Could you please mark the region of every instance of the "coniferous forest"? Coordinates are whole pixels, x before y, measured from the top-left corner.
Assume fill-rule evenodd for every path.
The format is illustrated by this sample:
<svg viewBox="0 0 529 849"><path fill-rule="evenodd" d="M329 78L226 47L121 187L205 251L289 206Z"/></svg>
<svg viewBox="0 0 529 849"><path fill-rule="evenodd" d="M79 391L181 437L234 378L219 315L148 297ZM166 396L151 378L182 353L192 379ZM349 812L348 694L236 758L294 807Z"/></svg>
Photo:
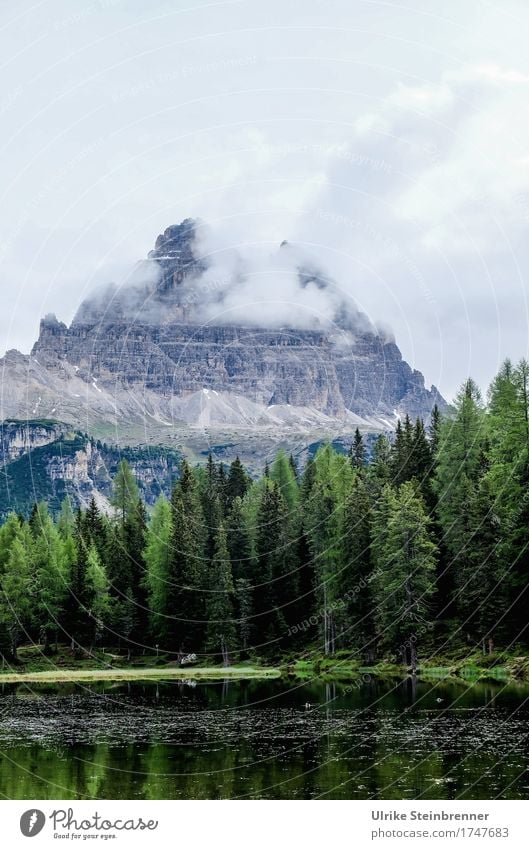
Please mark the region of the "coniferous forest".
<svg viewBox="0 0 529 849"><path fill-rule="evenodd" d="M390 436L380 435L368 451L361 432L354 433L348 456L324 444L301 471L292 457L280 452L256 481L236 458L228 467L209 458L205 467L191 468L184 460L169 499L162 495L148 512L126 461L122 461L114 482L111 515L101 512L93 499L86 509L73 510L68 499L54 516L45 503L36 504L28 517L11 514L0 529L0 647L5 661L15 664L21 644L37 643L52 655L60 643L75 652L89 652L100 646L115 647L131 656L156 650L176 660L195 655L197 662L224 664L251 659L271 661L321 654L349 656L369 665L385 659L415 668L421 657L441 654L456 645L491 653L498 649L524 651L529 639L529 363L515 365L505 362L484 400L472 379L465 383L447 414L435 409L428 425L406 418Z"/></svg>

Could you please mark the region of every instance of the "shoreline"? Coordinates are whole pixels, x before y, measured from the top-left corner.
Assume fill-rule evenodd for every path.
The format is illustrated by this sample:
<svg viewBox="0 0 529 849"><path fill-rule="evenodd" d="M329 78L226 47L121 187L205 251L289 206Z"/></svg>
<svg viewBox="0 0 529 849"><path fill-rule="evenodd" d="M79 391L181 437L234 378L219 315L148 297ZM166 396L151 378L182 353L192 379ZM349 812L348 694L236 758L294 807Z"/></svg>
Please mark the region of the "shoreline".
<svg viewBox="0 0 529 849"><path fill-rule="evenodd" d="M413 677L419 680L459 682L469 684L484 682L527 684L528 678L513 674L508 668L502 666L495 669L468 667L457 668L453 666L418 667L414 677L411 670L401 666L385 665L319 669L313 664L304 664L302 670L291 666L264 667L191 667L187 668L163 667L78 668L74 667L60 670L16 671L0 672L0 684L33 683L47 683L52 684L106 681L110 682L129 681L185 681L260 680L290 678L302 683L325 682L343 683L366 682L370 679L405 679Z"/></svg>
<svg viewBox="0 0 529 849"><path fill-rule="evenodd" d="M263 668L242 667L180 668L169 667L139 668L128 668L104 669L67 669L51 671L9 672L0 672L0 683L67 683L105 681L178 680L182 681L197 680L222 680L269 679L281 677L281 670L273 667Z"/></svg>
<svg viewBox="0 0 529 849"><path fill-rule="evenodd" d="M419 663L414 673L411 668L385 660L368 665L342 651L333 656L325 656L315 652L312 656L269 659L256 657L246 661L234 660L231 666L208 665L206 658L204 665L178 664L169 657L146 656L131 658L103 650L89 656L75 657L62 645L54 655L44 655L42 645L20 647L18 663L6 665L0 671L0 683L58 683L98 681L196 681L289 679L302 683L322 681L346 684L368 682L372 679L407 679L415 676L418 680L463 682L469 684L482 681L523 683L529 681L529 656L512 653L500 652L491 657L475 653L468 655L434 655Z"/></svg>

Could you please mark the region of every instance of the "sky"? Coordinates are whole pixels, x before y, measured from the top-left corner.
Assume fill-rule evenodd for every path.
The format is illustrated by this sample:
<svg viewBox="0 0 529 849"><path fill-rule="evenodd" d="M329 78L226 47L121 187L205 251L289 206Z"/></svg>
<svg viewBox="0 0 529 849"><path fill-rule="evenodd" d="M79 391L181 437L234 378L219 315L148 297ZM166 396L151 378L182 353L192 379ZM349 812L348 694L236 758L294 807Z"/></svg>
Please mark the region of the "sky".
<svg viewBox="0 0 529 849"><path fill-rule="evenodd" d="M148 0L23 0L0 6L0 148L0 349L31 350L42 315L52 312L69 323L82 299L99 285L119 278L150 250L159 232L189 216L206 221L215 247L267 253L285 239L316 257L342 291L375 324L392 330L405 358L450 399L469 374L485 389L503 359L528 356L529 182L529 5L525 1L437 0L233 0L213 3Z"/></svg>

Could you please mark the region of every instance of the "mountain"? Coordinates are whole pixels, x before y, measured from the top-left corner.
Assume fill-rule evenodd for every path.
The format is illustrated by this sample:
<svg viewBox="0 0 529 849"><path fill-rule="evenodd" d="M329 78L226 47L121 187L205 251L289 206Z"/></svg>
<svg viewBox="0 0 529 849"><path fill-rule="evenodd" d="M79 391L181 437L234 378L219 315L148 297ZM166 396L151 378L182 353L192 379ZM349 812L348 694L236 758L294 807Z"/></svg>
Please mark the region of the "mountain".
<svg viewBox="0 0 529 849"><path fill-rule="evenodd" d="M110 285L81 304L69 328L52 314L42 319L39 336L29 356L9 350L1 362L3 377L0 418L27 421L52 419L97 439L124 445L163 445L196 459L210 448L223 450L227 459L237 451L256 466L280 444L299 449L321 439L348 436L357 425L366 432L389 431L405 413L427 419L434 404L446 405L435 387L426 389L423 376L405 362L395 342L376 331L364 316L337 294L337 289L315 263L286 242L279 247L275 260L278 271L290 285L294 278L300 305L305 297L319 298L321 317L297 310L287 325L259 326L257 320L229 322L230 307L252 279L240 259L234 263L228 280L219 281L214 257L201 249L200 224L190 219L161 233L147 259L137 264L125 286ZM3 454L9 462L16 458Z"/></svg>
<svg viewBox="0 0 529 849"><path fill-rule="evenodd" d="M103 511L108 511L113 479L121 459L127 459L146 503L152 504L160 492L170 493L172 481L177 477L181 455L176 451L161 447L121 447L106 444L60 422L43 419L30 422L11 420L3 421L0 432L0 445L4 460L0 481L0 520L13 510L27 516L35 502L46 500L53 511L58 510L62 500L67 494L74 505L87 506L92 496Z"/></svg>

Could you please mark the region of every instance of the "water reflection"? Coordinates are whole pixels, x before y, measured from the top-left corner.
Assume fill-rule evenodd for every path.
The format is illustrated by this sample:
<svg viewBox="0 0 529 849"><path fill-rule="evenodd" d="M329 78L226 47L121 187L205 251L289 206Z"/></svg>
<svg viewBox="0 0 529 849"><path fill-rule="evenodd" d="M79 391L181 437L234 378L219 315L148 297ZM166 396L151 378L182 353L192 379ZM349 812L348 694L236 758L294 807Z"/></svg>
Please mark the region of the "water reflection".
<svg viewBox="0 0 529 849"><path fill-rule="evenodd" d="M116 683L80 685L2 685L0 692L0 792L4 798L383 798L527 798L529 794L528 755L528 690L527 686L428 682L411 677L399 682L371 678L355 684L317 682L302 685L294 680L203 683Z"/></svg>

